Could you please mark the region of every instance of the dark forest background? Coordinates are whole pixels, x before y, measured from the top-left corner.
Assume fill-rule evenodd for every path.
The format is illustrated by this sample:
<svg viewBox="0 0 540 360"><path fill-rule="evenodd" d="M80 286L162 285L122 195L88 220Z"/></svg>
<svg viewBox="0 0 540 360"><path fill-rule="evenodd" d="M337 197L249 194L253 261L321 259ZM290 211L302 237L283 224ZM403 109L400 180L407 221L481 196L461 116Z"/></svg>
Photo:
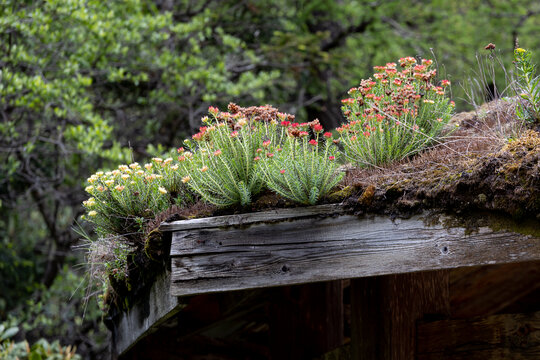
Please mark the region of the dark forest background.
<svg viewBox="0 0 540 360"><path fill-rule="evenodd" d="M84 265L84 244L74 230L81 220L85 179L96 171L134 160L138 162L178 145L198 127L210 104L224 109L230 101L243 106L269 104L294 115L302 122L319 118L327 130L341 123L340 99L347 97L347 90L372 74L372 68L405 56L418 56L435 59L440 75L452 80L452 96L459 110L469 110L494 95L503 96L512 72L512 52L516 43L533 51L538 64L540 52L540 2L533 0L393 1L263 0L132 0L118 1L82 0L0 0L0 323L20 328L15 340L27 339L32 343L40 338L76 345L84 358L101 358L108 339L95 300L85 301L87 284ZM483 49L489 42L497 44L494 54Z"/></svg>

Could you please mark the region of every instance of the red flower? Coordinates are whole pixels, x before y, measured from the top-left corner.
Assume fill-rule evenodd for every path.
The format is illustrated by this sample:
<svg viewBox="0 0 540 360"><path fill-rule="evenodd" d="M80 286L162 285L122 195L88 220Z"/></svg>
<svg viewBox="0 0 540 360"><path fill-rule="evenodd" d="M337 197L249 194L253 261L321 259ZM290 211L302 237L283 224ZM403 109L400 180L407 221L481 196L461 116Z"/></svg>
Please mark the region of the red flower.
<svg viewBox="0 0 540 360"><path fill-rule="evenodd" d="M263 146L266 147L268 147L270 145L271 141L272 140L267 140L263 142Z"/></svg>
<svg viewBox="0 0 540 360"><path fill-rule="evenodd" d="M317 124L312 127L315 132L320 132L324 129L323 128L320 124Z"/></svg>
<svg viewBox="0 0 540 360"><path fill-rule="evenodd" d="M282 126L287 127L290 125L290 121L282 121L281 124Z"/></svg>
<svg viewBox="0 0 540 360"><path fill-rule="evenodd" d="M272 153L268 153L265 155L269 158L271 158L275 155Z"/></svg>
<svg viewBox="0 0 540 360"><path fill-rule="evenodd" d="M336 160L335 159L335 156L329 156L329 160L332 161Z"/></svg>
<svg viewBox="0 0 540 360"><path fill-rule="evenodd" d="M327 138L331 138L332 137L332 133L330 132L326 132L322 135Z"/></svg>
<svg viewBox="0 0 540 360"><path fill-rule="evenodd" d="M214 115L216 115L219 111L219 109L215 107L211 106L208 108L208 112Z"/></svg>
<svg viewBox="0 0 540 360"><path fill-rule="evenodd" d="M183 153L184 152L184 148L182 147L181 147L177 149L178 154L179 153Z"/></svg>
<svg viewBox="0 0 540 360"><path fill-rule="evenodd" d="M297 123L293 123L292 122L291 127L295 128L299 126L299 124Z"/></svg>
<svg viewBox="0 0 540 360"><path fill-rule="evenodd" d="M260 159L259 155L258 157L257 155L254 159L254 161L259 161Z"/></svg>
<svg viewBox="0 0 540 360"><path fill-rule="evenodd" d="M285 174L285 170L283 169L281 170L280 171L281 174Z"/></svg>
<svg viewBox="0 0 540 360"><path fill-rule="evenodd" d="M446 80L442 80L441 83L441 85L445 87L446 86L450 85L450 81L445 79Z"/></svg>
<svg viewBox="0 0 540 360"><path fill-rule="evenodd" d="M233 131L232 133L231 131L230 137L233 138L237 137L238 135L238 131Z"/></svg>
<svg viewBox="0 0 540 360"><path fill-rule="evenodd" d="M315 146L319 143L315 140L313 139L309 141L309 144L313 146Z"/></svg>
<svg viewBox="0 0 540 360"><path fill-rule="evenodd" d="M201 132L198 133L193 135L192 138L197 141L201 140L203 135L205 134Z"/></svg>
<svg viewBox="0 0 540 360"><path fill-rule="evenodd" d="M219 149L214 152L214 156L218 156L223 152Z"/></svg>
<svg viewBox="0 0 540 360"><path fill-rule="evenodd" d="M300 131L299 134L300 138L301 137L309 135L309 133L305 131Z"/></svg>

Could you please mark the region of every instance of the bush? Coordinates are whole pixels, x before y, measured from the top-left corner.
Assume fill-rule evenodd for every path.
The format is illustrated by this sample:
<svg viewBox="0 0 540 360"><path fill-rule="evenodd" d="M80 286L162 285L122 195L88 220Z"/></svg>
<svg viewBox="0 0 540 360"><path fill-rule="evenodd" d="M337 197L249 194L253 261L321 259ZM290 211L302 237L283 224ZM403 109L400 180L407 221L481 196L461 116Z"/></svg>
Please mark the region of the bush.
<svg viewBox="0 0 540 360"><path fill-rule="evenodd" d="M273 191L286 198L301 204L314 205L322 198L343 178L343 174L338 172L338 154L337 147L332 143L332 133L325 133L321 136L323 128L316 119L310 123L298 124L283 120L282 125L287 128L287 136L283 143L273 144L266 142L257 157L266 185ZM309 128L313 131L314 139L310 139ZM324 144L319 144L322 136Z"/></svg>
<svg viewBox="0 0 540 360"><path fill-rule="evenodd" d="M342 110L348 122L337 129L346 158L350 161L361 166L376 166L399 160L416 153L430 145L436 143L451 118L454 105L446 98L445 89L451 82L443 79L439 87L431 83L437 71L431 68L432 60L423 59L419 64L412 56L398 60L402 69L398 71L396 63L389 63L384 66L378 66L374 68L377 72L370 78L361 82L360 86L349 90L350 98L342 100Z"/></svg>
<svg viewBox="0 0 540 360"><path fill-rule="evenodd" d="M530 51L520 48L514 49L514 62L517 68L518 82L518 87L517 91L522 101L521 101L516 113L521 120L531 123L540 122L540 76L536 76L536 65L532 63L531 59L532 55Z"/></svg>
<svg viewBox="0 0 540 360"><path fill-rule="evenodd" d="M211 118L203 117L204 126L200 128L200 132L194 135L192 140L186 140L185 144L189 151L180 148L179 160L184 172L189 175L185 176L183 181L206 201L220 207L225 207L239 204L245 206L251 203L253 197L261 191L264 185L255 159L258 155L257 151L263 147L263 143L269 142L274 144L281 143L284 136L284 128L279 125L279 119L295 119L290 115L278 113L276 109L268 105L259 107L241 108L234 104L229 104L229 112L221 112L212 106L209 110Z"/></svg>
<svg viewBox="0 0 540 360"><path fill-rule="evenodd" d="M116 170L104 173L98 172L89 178L86 190L92 197L85 201L83 205L87 211L85 219L94 224L96 233L101 237L107 237L113 235L127 236L142 233L144 224L169 207L173 201L180 204L191 201L191 196L181 182L182 174L179 170L179 165L171 158L164 159L154 158L142 168L137 162L130 165L120 165Z"/></svg>
<svg viewBox="0 0 540 360"><path fill-rule="evenodd" d="M154 173L153 169L158 162L158 157L152 163L147 164L145 170L137 163L129 165L120 165L117 170L106 172L98 172L89 178L86 190L92 197L82 203L87 211L85 219L94 224L96 233L101 237L107 237L113 235L127 235L142 232L144 222L154 217L158 213L166 209L169 205L169 193L162 185L163 175ZM159 163L164 162L160 158Z"/></svg>
<svg viewBox="0 0 540 360"><path fill-rule="evenodd" d="M69 346L65 347L61 346L58 341L51 343L44 339L39 340L31 346L25 341L15 343L9 339L18 333L18 328L6 324L0 323L0 358L6 360L24 360L22 359L37 360L45 359L52 360L78 360L82 358L75 353L76 347Z"/></svg>

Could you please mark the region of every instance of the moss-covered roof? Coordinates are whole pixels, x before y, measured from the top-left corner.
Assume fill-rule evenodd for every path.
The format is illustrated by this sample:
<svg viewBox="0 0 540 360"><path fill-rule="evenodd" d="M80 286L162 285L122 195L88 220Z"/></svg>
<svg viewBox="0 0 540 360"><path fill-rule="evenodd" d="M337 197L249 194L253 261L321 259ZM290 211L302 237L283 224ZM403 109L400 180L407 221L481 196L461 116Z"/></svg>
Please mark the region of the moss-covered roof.
<svg viewBox="0 0 540 360"><path fill-rule="evenodd" d="M512 102L499 100L485 105L473 112L457 114L452 121L461 126L446 142L413 158L388 167L371 169L344 167L346 175L339 187L325 199L325 203L338 203L356 213L374 213L406 216L426 210L439 210L456 213L479 213L486 211L510 215L516 220L540 221L540 129L527 129L515 119ZM111 280L115 295L107 300L117 305L110 308L113 313L119 308L127 307L138 291L144 288L163 267L167 266L168 246L158 227L162 222L264 210L273 208L298 206L268 191L259 197L250 207L221 209L200 202L186 208L173 207L161 214L148 225L145 252L133 256L128 285Z"/></svg>

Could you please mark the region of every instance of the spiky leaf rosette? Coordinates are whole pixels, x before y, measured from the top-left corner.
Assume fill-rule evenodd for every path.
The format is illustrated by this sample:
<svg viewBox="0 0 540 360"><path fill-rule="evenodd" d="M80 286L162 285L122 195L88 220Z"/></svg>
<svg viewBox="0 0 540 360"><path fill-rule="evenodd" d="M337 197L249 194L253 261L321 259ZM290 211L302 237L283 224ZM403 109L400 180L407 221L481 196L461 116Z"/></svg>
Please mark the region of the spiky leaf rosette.
<svg viewBox="0 0 540 360"><path fill-rule="evenodd" d="M536 73L536 66L532 61L532 53L528 50L521 48L514 49L514 62L516 66L518 78L517 84L518 88L517 91L521 100L516 112L517 116L523 121L531 123L540 123L540 77Z"/></svg>
<svg viewBox="0 0 540 360"><path fill-rule="evenodd" d="M435 143L441 138L453 112L453 103L446 97L445 88L451 83L447 80L442 80L440 86L433 85L432 80L436 74L436 70L431 68L432 60L423 59L420 64L411 56L399 60L401 69L394 63L389 63L384 66L378 66L374 68L377 72L370 78L361 82L360 86L349 90L350 98L342 100L342 110L347 119L347 123L337 129L340 134L341 143L344 149L344 153L348 160L360 166L373 166L382 165L410 156Z"/></svg>
<svg viewBox="0 0 540 360"><path fill-rule="evenodd" d="M264 185L256 163L257 151L267 143L281 143L285 135L284 129L279 122L287 118L294 118L289 115L278 113L276 109L269 106L242 108L230 103L228 112L221 112L217 109L212 107L208 110L211 116L203 119L204 126L200 128L200 132L194 135L192 140L186 140L185 145L190 149L179 157L180 163L189 174L184 180L188 186L201 196L206 201L220 207L226 207L236 205L244 206L250 204L254 196L260 193Z"/></svg>
<svg viewBox="0 0 540 360"><path fill-rule="evenodd" d="M260 168L266 184L270 189L284 197L298 203L306 205L314 205L327 194L343 178L343 174L338 169L338 150L331 140L332 136L329 132L322 135L322 126L316 121L306 124L289 124L288 135L283 144L278 144L266 147L260 157ZM314 132L314 139L310 139L309 128Z"/></svg>

